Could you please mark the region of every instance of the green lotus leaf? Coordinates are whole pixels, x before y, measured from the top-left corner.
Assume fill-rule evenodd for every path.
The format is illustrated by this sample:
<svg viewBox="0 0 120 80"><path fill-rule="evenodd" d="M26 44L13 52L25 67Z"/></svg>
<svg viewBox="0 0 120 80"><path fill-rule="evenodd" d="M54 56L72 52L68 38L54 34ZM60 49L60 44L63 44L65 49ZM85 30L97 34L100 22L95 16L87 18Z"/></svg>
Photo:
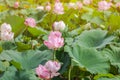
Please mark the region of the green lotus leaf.
<svg viewBox="0 0 120 80"><path fill-rule="evenodd" d="M94 30L91 30L87 31L87 30L81 33L75 40L74 45L79 44L80 46L87 47L101 48L105 47L105 46L111 42L114 38L115 37L111 36L107 37L107 31L98 29Z"/></svg>
<svg viewBox="0 0 120 80"><path fill-rule="evenodd" d="M70 57L71 57L73 62L73 66L78 66L83 70L90 71L88 72L95 73L107 73L107 72L109 68L109 64L107 59L99 52L94 48L88 48L82 47L75 45L77 46L71 47L67 46L65 47L65 51L69 53Z"/></svg>

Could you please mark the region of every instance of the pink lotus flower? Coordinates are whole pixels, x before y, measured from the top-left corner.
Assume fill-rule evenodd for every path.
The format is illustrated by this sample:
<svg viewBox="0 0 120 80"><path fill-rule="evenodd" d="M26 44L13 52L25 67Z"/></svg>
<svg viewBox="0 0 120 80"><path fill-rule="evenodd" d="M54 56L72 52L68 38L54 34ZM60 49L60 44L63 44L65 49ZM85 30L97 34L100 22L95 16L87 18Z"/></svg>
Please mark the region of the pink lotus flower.
<svg viewBox="0 0 120 80"><path fill-rule="evenodd" d="M64 14L64 9L62 5L62 3L57 1L58 2L55 2L54 8L53 12L57 14Z"/></svg>
<svg viewBox="0 0 120 80"><path fill-rule="evenodd" d="M45 66L51 73L51 78L53 78L55 76L57 76L61 74L57 72L60 70L61 64L55 61L49 61L47 62L46 62Z"/></svg>
<svg viewBox="0 0 120 80"><path fill-rule="evenodd" d="M14 8L18 8L19 6L19 2L15 2L14 4Z"/></svg>
<svg viewBox="0 0 120 80"><path fill-rule="evenodd" d="M50 77L50 73L46 67L41 65L39 65L36 69L36 73L38 76L39 77L43 79L49 79Z"/></svg>
<svg viewBox="0 0 120 80"><path fill-rule="evenodd" d="M80 9L84 6L83 5L82 3L78 1L77 3L76 1L77 8Z"/></svg>
<svg viewBox="0 0 120 80"><path fill-rule="evenodd" d="M60 73L58 73L59 70L61 66L60 63L59 63L55 61L51 61L51 60L47 62L46 63L43 67L43 65L39 65L36 69L36 73L40 78L45 79L50 79L56 76L60 75Z"/></svg>
<svg viewBox="0 0 120 80"><path fill-rule="evenodd" d="M36 26L36 22L34 18L27 18L24 23L26 26L35 27Z"/></svg>
<svg viewBox="0 0 120 80"><path fill-rule="evenodd" d="M13 39L14 35L14 33L5 31L6 32L2 32L1 35L1 40L8 41Z"/></svg>
<svg viewBox="0 0 120 80"><path fill-rule="evenodd" d="M60 22L54 22L53 25L54 30L57 31L64 30L65 28L65 23L62 21L58 21Z"/></svg>
<svg viewBox="0 0 120 80"><path fill-rule="evenodd" d="M88 5L92 3L92 0L83 0L83 4Z"/></svg>
<svg viewBox="0 0 120 80"><path fill-rule="evenodd" d="M6 41L12 40L14 36L14 32L13 34L12 29L10 25L11 24L4 23L1 25L0 32L0 39Z"/></svg>
<svg viewBox="0 0 120 80"><path fill-rule="evenodd" d="M100 1L98 4L98 7L100 11L104 10L108 10L111 6L112 4L109 2L104 1Z"/></svg>
<svg viewBox="0 0 120 80"><path fill-rule="evenodd" d="M51 4L49 3L47 3L46 7L45 5L45 10L48 11L52 10L51 9Z"/></svg>
<svg viewBox="0 0 120 80"><path fill-rule="evenodd" d="M119 8L120 8L120 2L118 2L117 4L116 2L116 7Z"/></svg>
<svg viewBox="0 0 120 80"><path fill-rule="evenodd" d="M54 72L54 73L58 72L61 66L61 64L56 61L53 61L49 60L51 61L46 62L45 66L50 72Z"/></svg>
<svg viewBox="0 0 120 80"><path fill-rule="evenodd" d="M53 38L53 37L57 38L61 38L62 36L61 32L57 31L51 31L49 35L49 39Z"/></svg>
<svg viewBox="0 0 120 80"><path fill-rule="evenodd" d="M61 48L64 44L64 40L61 36L63 35L58 31L55 31L53 32L54 31L50 32L50 33L48 38L49 39L44 41L44 45L45 45L50 49L56 49Z"/></svg>
<svg viewBox="0 0 120 80"><path fill-rule="evenodd" d="M4 31L11 32L12 28L11 28L10 24L4 23L1 25L0 31L1 29L1 32L6 32Z"/></svg>

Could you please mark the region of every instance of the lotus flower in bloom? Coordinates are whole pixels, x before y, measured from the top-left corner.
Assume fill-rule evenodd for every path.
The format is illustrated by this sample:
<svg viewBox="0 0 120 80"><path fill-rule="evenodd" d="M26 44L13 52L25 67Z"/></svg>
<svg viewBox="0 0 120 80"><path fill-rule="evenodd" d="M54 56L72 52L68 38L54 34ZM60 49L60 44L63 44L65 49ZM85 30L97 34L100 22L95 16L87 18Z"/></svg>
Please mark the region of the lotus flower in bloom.
<svg viewBox="0 0 120 80"><path fill-rule="evenodd" d="M59 70L61 66L61 64L56 61L51 61L51 60L47 62L46 63L43 67L43 65L39 65L36 69L36 73L38 76L39 77L43 79L49 79L59 75L61 73L58 73Z"/></svg>
<svg viewBox="0 0 120 80"><path fill-rule="evenodd" d="M119 8L120 8L120 2L118 2L117 4L116 2L116 7Z"/></svg>
<svg viewBox="0 0 120 80"><path fill-rule="evenodd" d="M100 11L104 10L108 10L111 6L112 4L109 2L104 1L100 1L98 4L98 7Z"/></svg>
<svg viewBox="0 0 120 80"><path fill-rule="evenodd" d="M5 33L1 33L1 40L8 41L13 39L14 35L14 33L10 32L3 32Z"/></svg>
<svg viewBox="0 0 120 80"><path fill-rule="evenodd" d="M3 40L8 41L13 39L14 35L13 31L12 33L12 29L10 25L11 24L3 23L1 26L0 31L1 31L0 35L0 39Z"/></svg>
<svg viewBox="0 0 120 80"><path fill-rule="evenodd" d="M61 2L57 1L55 3L53 12L57 14L64 14L64 9Z"/></svg>
<svg viewBox="0 0 120 80"><path fill-rule="evenodd" d="M55 49L55 50L62 47L64 44L64 39L62 38L62 34L58 31L56 31L52 32L54 31L50 32L49 37L48 35L48 40L45 40L44 43L49 49Z"/></svg>
<svg viewBox="0 0 120 80"><path fill-rule="evenodd" d="M11 32L12 29L10 24L4 23L1 25L0 31L1 29L1 32L6 32L4 31Z"/></svg>
<svg viewBox="0 0 120 80"><path fill-rule="evenodd" d="M57 61L53 61L49 60L51 61L46 62L45 67L51 72L57 73L55 72L59 71L60 67L61 67L60 63L56 62Z"/></svg>
<svg viewBox="0 0 120 80"><path fill-rule="evenodd" d="M26 26L35 27L36 26L36 22L34 18L27 18L24 23Z"/></svg>
<svg viewBox="0 0 120 80"><path fill-rule="evenodd" d="M53 25L54 30L57 31L64 30L65 28L65 23L62 21L58 21L60 22L54 22Z"/></svg>
<svg viewBox="0 0 120 80"><path fill-rule="evenodd" d="M15 2L14 4L14 8L18 8L19 6L19 2Z"/></svg>
<svg viewBox="0 0 120 80"><path fill-rule="evenodd" d="M49 1L45 7L45 10L48 11L52 10L51 9L51 3L50 5Z"/></svg>
<svg viewBox="0 0 120 80"><path fill-rule="evenodd" d="M50 73L47 68L42 65L39 65L36 69L36 73L38 76L39 77L43 79L49 79L50 77Z"/></svg>
<svg viewBox="0 0 120 80"><path fill-rule="evenodd" d="M86 5L88 5L92 3L92 0L83 0L83 3Z"/></svg>
<svg viewBox="0 0 120 80"><path fill-rule="evenodd" d="M83 5L79 0L77 3L76 1L77 8L80 9L84 6Z"/></svg>

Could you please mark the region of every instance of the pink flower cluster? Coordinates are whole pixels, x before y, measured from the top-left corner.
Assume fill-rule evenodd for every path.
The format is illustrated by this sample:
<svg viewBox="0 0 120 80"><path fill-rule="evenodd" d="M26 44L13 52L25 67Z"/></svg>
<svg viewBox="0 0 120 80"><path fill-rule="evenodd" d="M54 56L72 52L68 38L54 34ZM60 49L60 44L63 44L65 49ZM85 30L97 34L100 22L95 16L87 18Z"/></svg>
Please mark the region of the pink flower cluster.
<svg viewBox="0 0 120 80"><path fill-rule="evenodd" d="M57 31L52 32L54 31L50 32L49 37L48 35L48 40L45 40L44 43L49 49L54 49L55 50L62 47L64 44L64 38L63 40L61 32Z"/></svg>
<svg viewBox="0 0 120 80"><path fill-rule="evenodd" d="M24 23L26 26L35 27L36 26L36 22L34 18L27 18Z"/></svg>
<svg viewBox="0 0 120 80"><path fill-rule="evenodd" d="M14 36L14 32L13 34L12 29L10 25L11 24L4 23L1 25L0 32L1 30L0 35L0 39L6 41L12 40Z"/></svg>
<svg viewBox="0 0 120 80"><path fill-rule="evenodd" d="M36 74L37 74L39 78L46 79L50 79L54 77L59 75L61 73L58 73L59 70L61 66L61 64L56 61L51 61L51 60L47 62L46 63L43 67L43 65L39 65L36 69Z"/></svg>
<svg viewBox="0 0 120 80"><path fill-rule="evenodd" d="M55 3L53 12L57 14L64 14L64 8L61 2L60 1L56 1Z"/></svg>
<svg viewBox="0 0 120 80"><path fill-rule="evenodd" d="M104 1L100 1L98 4L98 9L101 11L107 10L111 7L112 3Z"/></svg>
<svg viewBox="0 0 120 80"><path fill-rule="evenodd" d="M65 29L65 23L62 21L58 21L60 22L55 22L53 23L53 27L55 31L60 31Z"/></svg>

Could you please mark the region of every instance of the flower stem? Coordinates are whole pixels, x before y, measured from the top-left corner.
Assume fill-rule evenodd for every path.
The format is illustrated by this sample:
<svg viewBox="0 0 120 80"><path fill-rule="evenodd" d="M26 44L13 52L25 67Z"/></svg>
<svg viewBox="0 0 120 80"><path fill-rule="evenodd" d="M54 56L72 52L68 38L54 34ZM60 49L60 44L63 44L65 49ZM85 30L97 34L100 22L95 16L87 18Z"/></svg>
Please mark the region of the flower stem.
<svg viewBox="0 0 120 80"><path fill-rule="evenodd" d="M72 66L70 66L68 76L68 80L71 80L71 74Z"/></svg>
<svg viewBox="0 0 120 80"><path fill-rule="evenodd" d="M55 62L56 58L56 50L54 50L53 55L53 59Z"/></svg>

